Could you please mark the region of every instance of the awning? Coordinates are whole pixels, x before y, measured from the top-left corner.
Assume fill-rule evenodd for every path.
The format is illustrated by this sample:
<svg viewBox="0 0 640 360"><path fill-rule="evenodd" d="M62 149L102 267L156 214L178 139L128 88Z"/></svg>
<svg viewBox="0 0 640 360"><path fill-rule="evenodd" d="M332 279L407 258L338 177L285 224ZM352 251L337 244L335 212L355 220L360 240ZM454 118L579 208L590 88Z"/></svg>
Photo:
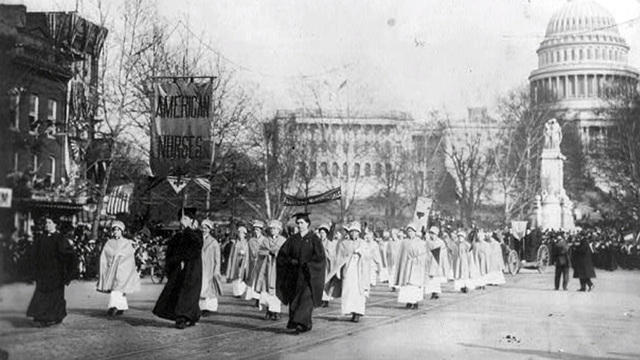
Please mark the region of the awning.
<svg viewBox="0 0 640 360"><path fill-rule="evenodd" d="M15 199L14 204L16 209L22 210L33 211L43 211L41 212L50 211L75 212L83 211L83 205L74 203L64 202L59 202L39 200L27 199Z"/></svg>

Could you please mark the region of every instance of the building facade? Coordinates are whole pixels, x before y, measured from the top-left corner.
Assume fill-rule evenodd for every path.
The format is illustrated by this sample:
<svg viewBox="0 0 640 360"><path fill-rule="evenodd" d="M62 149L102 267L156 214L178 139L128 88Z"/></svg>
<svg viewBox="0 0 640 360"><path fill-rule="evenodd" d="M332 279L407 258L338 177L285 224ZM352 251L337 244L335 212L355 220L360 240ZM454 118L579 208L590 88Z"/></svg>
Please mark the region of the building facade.
<svg viewBox="0 0 640 360"><path fill-rule="evenodd" d="M107 31L73 13L53 12L28 12L24 5L0 5L0 85L0 131L2 138L0 145L0 186L13 188L13 201L10 209L2 209L1 229L3 234L19 232L30 233L35 213L49 213L68 214L80 211L86 200L86 192L78 190L77 181L80 177L82 141L87 141L93 129L97 95L98 66L99 58Z"/></svg>

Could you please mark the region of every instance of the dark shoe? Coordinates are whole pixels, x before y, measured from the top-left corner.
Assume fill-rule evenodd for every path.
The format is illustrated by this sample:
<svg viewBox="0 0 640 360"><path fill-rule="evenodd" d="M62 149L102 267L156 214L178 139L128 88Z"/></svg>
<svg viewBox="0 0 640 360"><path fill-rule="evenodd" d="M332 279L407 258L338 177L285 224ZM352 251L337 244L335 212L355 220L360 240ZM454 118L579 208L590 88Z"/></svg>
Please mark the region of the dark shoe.
<svg viewBox="0 0 640 360"><path fill-rule="evenodd" d="M587 290L585 288L581 288L576 291L580 292L584 292Z"/></svg>
<svg viewBox="0 0 640 360"><path fill-rule="evenodd" d="M352 317L351 321L355 323L358 323L361 315L354 313L352 316Z"/></svg>
<svg viewBox="0 0 640 360"><path fill-rule="evenodd" d="M187 323L183 320L178 320L177 322L176 320L175 326L177 329L181 329L181 330L186 328L187 327Z"/></svg>
<svg viewBox="0 0 640 360"><path fill-rule="evenodd" d="M322 303L321 307L325 308L329 307L329 301L322 301Z"/></svg>
<svg viewBox="0 0 640 360"><path fill-rule="evenodd" d="M432 293L430 300L431 299L439 299L439 295L436 293Z"/></svg>
<svg viewBox="0 0 640 360"><path fill-rule="evenodd" d="M414 303L412 306L412 309L417 310L418 308L418 303Z"/></svg>
<svg viewBox="0 0 640 360"><path fill-rule="evenodd" d="M115 314L116 316L121 315L123 315L124 311L125 310L117 310Z"/></svg>
<svg viewBox="0 0 640 360"><path fill-rule="evenodd" d="M107 314L108 317L114 317L116 315L117 309L114 307L112 307L108 309Z"/></svg>
<svg viewBox="0 0 640 360"><path fill-rule="evenodd" d="M396 292L396 288L394 287L392 287L391 290L391 292Z"/></svg>
<svg viewBox="0 0 640 360"><path fill-rule="evenodd" d="M295 334L300 334L306 332L310 330L310 328L308 328L302 325L297 325L296 328Z"/></svg>
<svg viewBox="0 0 640 360"><path fill-rule="evenodd" d="M412 304L411 303L407 303L406 306L407 310L408 309L412 307Z"/></svg>
<svg viewBox="0 0 640 360"><path fill-rule="evenodd" d="M590 286L589 284L588 290L589 292L592 291L592 290L595 286L595 284L591 284Z"/></svg>
<svg viewBox="0 0 640 360"><path fill-rule="evenodd" d="M203 310L201 313L201 317L205 318L211 315L212 313L211 311L207 310Z"/></svg>
<svg viewBox="0 0 640 360"><path fill-rule="evenodd" d="M271 320L276 321L280 319L280 317L278 313L274 313L272 312Z"/></svg>
<svg viewBox="0 0 640 360"><path fill-rule="evenodd" d="M256 299L255 302L255 307L258 308L260 307L260 303L259 299Z"/></svg>
<svg viewBox="0 0 640 360"><path fill-rule="evenodd" d="M464 293L468 293L468 289L467 287L463 287L462 289L461 287L461 292Z"/></svg>
<svg viewBox="0 0 640 360"><path fill-rule="evenodd" d="M264 320L268 320L272 318L272 313L269 311L267 311L264 316Z"/></svg>

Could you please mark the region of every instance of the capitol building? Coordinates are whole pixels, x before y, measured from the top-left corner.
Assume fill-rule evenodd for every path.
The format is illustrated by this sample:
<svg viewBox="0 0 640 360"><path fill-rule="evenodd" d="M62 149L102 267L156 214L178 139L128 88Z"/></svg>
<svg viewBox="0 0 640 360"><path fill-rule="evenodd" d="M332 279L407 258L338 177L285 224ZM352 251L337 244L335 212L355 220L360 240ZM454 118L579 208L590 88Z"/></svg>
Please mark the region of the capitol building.
<svg viewBox="0 0 640 360"><path fill-rule="evenodd" d="M584 150L587 155L596 151L609 135L609 130L614 123L606 109L612 105L608 98L637 90L638 70L628 64L628 56L630 49L625 40L620 34L616 20L609 11L595 1L587 0L577 0L568 2L550 18L545 36L538 49L538 68L532 71L529 78L531 95L534 104L547 107L555 117L562 121L573 122L577 127Z"/></svg>

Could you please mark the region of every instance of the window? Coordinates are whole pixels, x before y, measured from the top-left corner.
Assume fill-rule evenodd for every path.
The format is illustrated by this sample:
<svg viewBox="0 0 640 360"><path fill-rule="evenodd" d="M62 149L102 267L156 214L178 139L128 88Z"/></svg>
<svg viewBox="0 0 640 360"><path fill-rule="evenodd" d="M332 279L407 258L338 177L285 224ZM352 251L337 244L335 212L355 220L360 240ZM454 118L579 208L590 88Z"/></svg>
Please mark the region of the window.
<svg viewBox="0 0 640 360"><path fill-rule="evenodd" d="M333 177L337 177L339 174L339 167L337 163L335 161L332 165L332 175Z"/></svg>
<svg viewBox="0 0 640 360"><path fill-rule="evenodd" d="M57 101L50 99L47 102L47 118L45 132L47 136L51 137L56 134L57 106Z"/></svg>
<svg viewBox="0 0 640 360"><path fill-rule="evenodd" d="M52 185L55 181L56 169L56 158L52 156L50 156L49 159L49 165L50 165L48 174L50 178L51 183Z"/></svg>
<svg viewBox="0 0 640 360"><path fill-rule="evenodd" d="M354 168L354 172L353 174L354 178L358 178L360 175L360 165L359 163L355 163Z"/></svg>
<svg viewBox="0 0 640 360"><path fill-rule="evenodd" d="M365 166L365 171L364 169L365 173L364 176L367 177L371 176L371 165L370 163L366 163Z"/></svg>
<svg viewBox="0 0 640 360"><path fill-rule="evenodd" d="M326 162L322 162L320 166L321 175L323 176L327 176L328 174L328 169L327 164Z"/></svg>
<svg viewBox="0 0 640 360"><path fill-rule="evenodd" d="M29 133L37 133L39 128L38 110L39 106L39 97L35 94L31 94L29 98L29 109L28 113L29 123Z"/></svg>
<svg viewBox="0 0 640 360"><path fill-rule="evenodd" d="M317 166L316 162L311 162L310 165L310 176L311 178L315 178L317 174Z"/></svg>
<svg viewBox="0 0 640 360"><path fill-rule="evenodd" d="M389 178L392 174L392 168L391 164L387 163L385 165L385 172L387 177Z"/></svg>
<svg viewBox="0 0 640 360"><path fill-rule="evenodd" d="M13 172L18 172L19 170L19 153L17 152L15 152L13 158Z"/></svg>
<svg viewBox="0 0 640 360"><path fill-rule="evenodd" d="M9 104L9 108L11 127L16 130L19 130L19 123L20 115L19 117L20 97L20 90L14 88L9 91L9 98L10 102Z"/></svg>
<svg viewBox="0 0 640 360"><path fill-rule="evenodd" d="M375 171L375 175L376 177L380 177L382 174L382 165L380 163L376 163Z"/></svg>
<svg viewBox="0 0 640 360"><path fill-rule="evenodd" d="M347 162L344 162L343 165L342 170L342 174L345 176L349 175L348 174L348 166Z"/></svg>

